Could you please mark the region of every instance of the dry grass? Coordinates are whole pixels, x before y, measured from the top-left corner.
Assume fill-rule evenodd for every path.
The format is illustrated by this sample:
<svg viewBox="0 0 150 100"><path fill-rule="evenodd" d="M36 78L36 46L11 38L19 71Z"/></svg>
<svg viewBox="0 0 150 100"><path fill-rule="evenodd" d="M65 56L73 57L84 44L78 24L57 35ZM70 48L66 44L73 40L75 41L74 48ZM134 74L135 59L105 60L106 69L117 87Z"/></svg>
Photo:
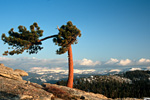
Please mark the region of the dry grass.
<svg viewBox="0 0 150 100"><path fill-rule="evenodd" d="M70 94L65 91L61 89L54 86L48 86L50 87L45 87L44 89L49 92L51 93L56 97L61 98L66 100L70 100L71 98L71 96L69 95Z"/></svg>

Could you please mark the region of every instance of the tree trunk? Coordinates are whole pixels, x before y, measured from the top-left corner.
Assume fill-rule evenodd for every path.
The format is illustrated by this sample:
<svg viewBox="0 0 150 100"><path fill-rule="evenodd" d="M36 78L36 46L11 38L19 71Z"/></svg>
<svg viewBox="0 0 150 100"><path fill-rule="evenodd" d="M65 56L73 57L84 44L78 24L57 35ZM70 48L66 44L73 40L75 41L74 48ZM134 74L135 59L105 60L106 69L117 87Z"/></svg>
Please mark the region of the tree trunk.
<svg viewBox="0 0 150 100"><path fill-rule="evenodd" d="M69 66L68 79L67 87L73 88L73 58L71 45L70 44L68 51L68 60Z"/></svg>

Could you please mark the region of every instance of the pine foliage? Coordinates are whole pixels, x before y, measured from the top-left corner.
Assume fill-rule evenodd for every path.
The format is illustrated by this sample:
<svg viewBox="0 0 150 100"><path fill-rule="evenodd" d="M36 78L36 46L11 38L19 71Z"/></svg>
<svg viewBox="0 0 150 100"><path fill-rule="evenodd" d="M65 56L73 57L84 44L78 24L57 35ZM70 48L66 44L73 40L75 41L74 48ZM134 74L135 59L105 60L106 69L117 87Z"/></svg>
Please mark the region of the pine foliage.
<svg viewBox="0 0 150 100"><path fill-rule="evenodd" d="M77 36L81 37L81 32L75 25L74 26L70 20L69 22L68 20L67 25L62 25L59 30L59 32L57 36L57 38L56 36L53 40L53 42L57 45L61 47L55 52L58 54L62 54L66 52L67 50L68 52L68 48L71 44L75 44L73 43L77 44Z"/></svg>
<svg viewBox="0 0 150 100"><path fill-rule="evenodd" d="M102 79L102 76L93 76L93 78L90 77L86 78L78 78L74 80L74 88L75 88L89 92L98 93L102 94L109 98L125 98L129 97L134 98L140 98L149 97L150 95L150 81L149 77L150 75L150 71L131 71L123 74L119 74L119 76L128 78L132 80L132 82L131 83L127 82L122 82L112 79L114 78L110 79L109 80L106 76L106 79ZM58 85L62 85L66 86L67 81L62 80L57 82Z"/></svg>
<svg viewBox="0 0 150 100"><path fill-rule="evenodd" d="M40 28L37 23L32 23L34 24L30 26L30 31L26 29L28 28L25 27L20 25L18 28L19 30L19 32L14 32L14 29L13 28L9 30L11 31L8 32L9 34L8 38L3 32L1 39L2 37L2 39L4 42L5 45L6 43L10 46L10 47L8 47L9 50L10 48L11 47L12 50L10 51L6 51L2 54L5 55L7 55L22 54L26 49L28 53L31 54L36 53L44 47L39 46L43 43L39 42L38 43L39 37L41 37L43 34L43 30L40 30Z"/></svg>
<svg viewBox="0 0 150 100"><path fill-rule="evenodd" d="M5 34L4 32L2 35L2 37L1 37L5 44L7 43L10 47L7 48L13 50L9 51L8 50L3 53L3 55L7 55L22 54L25 50L30 54L38 53L39 50L43 49L43 47L41 47L41 43L42 44L39 38L39 37L43 36L43 30L40 30L40 28L37 23L32 23L34 24L30 26L30 30L27 30L27 28L23 26L20 25L18 28L19 30L19 32L14 32L14 30L13 28L8 32L9 34L8 38ZM81 32L75 25L74 26L70 20L69 22L68 20L67 25L62 25L59 30L59 33L56 35L54 35L50 38L53 38L53 42L60 47L56 52L58 54L62 54L66 52L71 44L77 44L77 36L81 37ZM45 40L44 38L43 40ZM46 38L47 40L47 37Z"/></svg>

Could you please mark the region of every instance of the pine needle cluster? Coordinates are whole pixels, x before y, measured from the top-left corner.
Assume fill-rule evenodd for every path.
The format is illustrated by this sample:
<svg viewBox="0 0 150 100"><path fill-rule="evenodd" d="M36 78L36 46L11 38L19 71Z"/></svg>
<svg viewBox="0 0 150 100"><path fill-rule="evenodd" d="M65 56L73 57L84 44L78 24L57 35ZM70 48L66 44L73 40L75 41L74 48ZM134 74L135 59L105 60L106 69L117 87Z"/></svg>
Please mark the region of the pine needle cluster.
<svg viewBox="0 0 150 100"><path fill-rule="evenodd" d="M4 55L8 55L21 54L25 51L23 50L28 50L26 51L30 54L36 53L44 47L39 46L43 43L39 42L38 43L39 37L41 37L43 34L43 30L40 30L40 28L37 23L32 23L34 24L30 26L30 30L27 30L27 28L23 26L19 25L21 26L18 26L19 32L14 32L14 29L13 28L9 30L8 34L10 35L7 37L4 32L2 35L2 37L1 37L4 42L5 45L7 43L10 47L7 48L9 49L13 49L10 51L6 51L2 54Z"/></svg>
<svg viewBox="0 0 150 100"><path fill-rule="evenodd" d="M63 25L60 27L58 35L54 38L53 37L53 42L57 45L61 47L55 52L58 54L62 54L66 52L66 50L67 52L70 45L75 43L76 45L77 43L77 36L81 37L81 32L75 25L74 26L70 20L69 22L68 20L67 25Z"/></svg>
<svg viewBox="0 0 150 100"><path fill-rule="evenodd" d="M41 47L41 41L43 41L49 38L53 38L53 42L60 47L56 52L58 54L63 54L67 51L68 51L70 45L73 44L77 44L77 38L78 36L81 37L81 32L75 25L74 26L70 20L69 22L68 20L67 25L62 25L59 30L59 32L58 34L46 37L40 40L39 37L43 36L43 30L40 30L40 28L37 23L32 23L34 24L30 26L30 30L26 30L28 29L24 26L18 26L19 32L14 32L14 28L10 29L8 33L10 35L7 37L4 32L2 35L2 37L1 37L5 44L7 43L10 47L7 48L13 50L9 51L8 50L3 53L3 55L7 55L22 54L25 50L30 54L38 53L39 50L43 49L43 47Z"/></svg>

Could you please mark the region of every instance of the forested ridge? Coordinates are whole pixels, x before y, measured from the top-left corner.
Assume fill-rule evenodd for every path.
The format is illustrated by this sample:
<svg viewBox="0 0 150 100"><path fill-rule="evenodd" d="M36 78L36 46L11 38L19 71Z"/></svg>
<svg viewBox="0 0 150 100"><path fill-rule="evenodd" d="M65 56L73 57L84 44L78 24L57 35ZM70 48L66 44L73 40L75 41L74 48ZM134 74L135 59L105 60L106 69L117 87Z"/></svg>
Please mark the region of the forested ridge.
<svg viewBox="0 0 150 100"><path fill-rule="evenodd" d="M138 71L129 71L122 74L113 75L109 76L93 76L86 78L78 78L74 80L74 88L77 88L88 92L99 93L104 95L108 97L109 98L121 98L128 97L137 98L150 97L150 71L140 71L136 70ZM57 82L58 85L66 85L67 82L63 80Z"/></svg>

